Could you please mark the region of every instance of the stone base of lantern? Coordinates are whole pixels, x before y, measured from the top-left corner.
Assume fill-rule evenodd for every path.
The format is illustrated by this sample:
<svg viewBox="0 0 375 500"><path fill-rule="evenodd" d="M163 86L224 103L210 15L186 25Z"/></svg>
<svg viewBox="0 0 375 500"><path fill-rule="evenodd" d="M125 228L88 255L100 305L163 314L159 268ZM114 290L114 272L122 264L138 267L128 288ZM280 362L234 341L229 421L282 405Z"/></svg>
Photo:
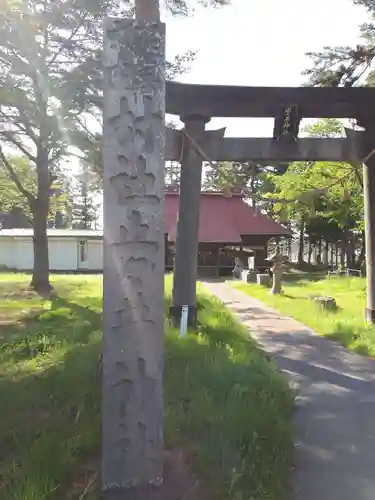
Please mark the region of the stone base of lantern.
<svg viewBox="0 0 375 500"><path fill-rule="evenodd" d="M256 283L257 281L257 272L254 270L244 270L243 272L242 270L241 277L242 281L249 283Z"/></svg>

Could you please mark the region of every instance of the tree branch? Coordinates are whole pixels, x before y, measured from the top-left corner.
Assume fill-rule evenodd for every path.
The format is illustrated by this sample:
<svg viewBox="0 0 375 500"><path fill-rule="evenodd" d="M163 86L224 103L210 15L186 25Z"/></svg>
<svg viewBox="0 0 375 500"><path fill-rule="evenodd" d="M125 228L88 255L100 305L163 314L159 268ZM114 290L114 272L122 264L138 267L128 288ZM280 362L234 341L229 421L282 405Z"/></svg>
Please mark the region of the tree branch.
<svg viewBox="0 0 375 500"><path fill-rule="evenodd" d="M28 136L36 145L38 139L32 130L30 124L29 124L25 114L20 110L18 110L20 116L16 115L11 116L2 111L0 106L0 114L4 120L3 124L4 123L10 122L12 126L17 127L19 130L16 131L17 134L19 132ZM8 134L12 132L8 131Z"/></svg>
<svg viewBox="0 0 375 500"><path fill-rule="evenodd" d="M356 163L352 163L350 164L352 168L356 178L361 188L363 188L363 181L361 177L360 173L358 169L358 165L354 164Z"/></svg>
<svg viewBox="0 0 375 500"><path fill-rule="evenodd" d="M16 172L11 164L7 159L3 152L3 151L0 145L0 159L2 162L8 173L10 178L14 182L20 193L26 197L29 203L30 204L34 202L35 198L31 192L24 188Z"/></svg>
<svg viewBox="0 0 375 500"><path fill-rule="evenodd" d="M258 195L254 193L246 188L241 191L249 198L254 200L272 203L290 204L298 202L307 207L311 208L311 206L305 201L301 197L297 197L293 199L280 198L270 197L263 197ZM346 175L335 180L326 186L321 188L312 188L304 192L302 196L309 197L313 197L324 196L327 194L328 190L345 180L347 177Z"/></svg>
<svg viewBox="0 0 375 500"><path fill-rule="evenodd" d="M83 129L87 134L89 136L94 140L97 141L98 139L96 135L90 131L84 123L83 124L78 115L76 119L76 120L78 123Z"/></svg>
<svg viewBox="0 0 375 500"><path fill-rule="evenodd" d="M23 146L21 142L17 140L11 132L2 131L0 133L4 136L6 140L14 144L29 160L36 164L36 157L35 157Z"/></svg>
<svg viewBox="0 0 375 500"><path fill-rule="evenodd" d="M46 64L49 66L55 63L57 58L58 58L65 48L67 44L71 41L78 32L79 30L83 25L88 15L84 15L75 29L73 29L70 35L61 45L59 49L53 56L50 60L51 61L46 61Z"/></svg>
<svg viewBox="0 0 375 500"><path fill-rule="evenodd" d="M304 205L308 207L309 207L309 205L303 201L298 199L298 198L293 199L279 198L267 197L261 196L253 192L249 189L248 188L244 188L241 193L245 195L245 196L256 201L261 201L271 203L291 204L294 203L299 202Z"/></svg>

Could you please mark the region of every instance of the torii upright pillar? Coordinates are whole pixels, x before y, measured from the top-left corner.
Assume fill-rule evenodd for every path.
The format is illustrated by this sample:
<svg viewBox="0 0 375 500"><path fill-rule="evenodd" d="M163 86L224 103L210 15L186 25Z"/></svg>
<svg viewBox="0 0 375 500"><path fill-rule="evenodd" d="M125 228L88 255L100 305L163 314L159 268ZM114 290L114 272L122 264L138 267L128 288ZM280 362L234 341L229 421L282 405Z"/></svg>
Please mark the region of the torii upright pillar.
<svg viewBox="0 0 375 500"><path fill-rule="evenodd" d="M170 312L175 323L180 322L182 307L188 306L188 325L193 326L196 322L196 285L197 275L199 218L202 174L202 157L195 145L202 145L205 134L205 125L209 122L209 118L197 115L192 115L181 118L185 125L185 133L182 159L181 164L180 191L180 199L177 229L176 250L174 269L172 306Z"/></svg>
<svg viewBox="0 0 375 500"><path fill-rule="evenodd" d="M375 324L375 157L371 156L366 162L363 167L364 201L365 236L366 248L366 265L367 287L366 318L369 323Z"/></svg>
<svg viewBox="0 0 375 500"><path fill-rule="evenodd" d="M367 288L366 309L365 314L367 322L371 324L375 324L375 230L375 156L374 152L375 140L375 119L361 117L357 120L357 124L364 128L366 131L354 131L349 129L345 129L347 137L351 138L355 140L355 148L359 151L355 154L363 164L363 180L364 202L365 240L365 248ZM363 152L369 152L364 159Z"/></svg>
<svg viewBox="0 0 375 500"><path fill-rule="evenodd" d="M363 164L363 180L364 202L365 238L366 271L367 283L366 316L367 323L375 324L375 231L375 156L373 150L375 146L375 120L373 121L369 118L363 118L357 119L358 125L365 128L365 132L351 131L346 131L348 137L354 136L359 144L362 151L369 151L370 153L362 160Z"/></svg>

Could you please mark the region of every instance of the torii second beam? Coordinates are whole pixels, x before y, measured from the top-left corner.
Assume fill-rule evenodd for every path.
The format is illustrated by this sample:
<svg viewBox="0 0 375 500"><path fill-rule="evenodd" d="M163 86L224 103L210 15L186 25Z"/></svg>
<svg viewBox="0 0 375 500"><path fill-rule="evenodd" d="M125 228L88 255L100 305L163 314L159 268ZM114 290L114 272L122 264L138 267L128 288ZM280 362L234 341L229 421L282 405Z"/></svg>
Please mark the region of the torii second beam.
<svg viewBox="0 0 375 500"><path fill-rule="evenodd" d="M204 144L199 144L204 154L203 161L242 161L275 162L283 160L289 162L298 161L359 162L368 154L361 142L354 137L346 138L303 138L296 141L276 141L271 138L222 138L226 129L206 132ZM166 141L166 153L165 160L170 161L180 161L181 157L183 131L167 128Z"/></svg>

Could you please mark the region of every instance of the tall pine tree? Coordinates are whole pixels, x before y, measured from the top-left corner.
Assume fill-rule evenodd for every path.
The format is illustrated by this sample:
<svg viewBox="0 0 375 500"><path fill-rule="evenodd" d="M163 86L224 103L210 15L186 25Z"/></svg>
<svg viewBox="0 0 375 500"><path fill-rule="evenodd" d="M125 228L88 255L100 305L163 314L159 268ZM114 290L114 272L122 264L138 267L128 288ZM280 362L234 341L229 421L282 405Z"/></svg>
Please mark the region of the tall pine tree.
<svg viewBox="0 0 375 500"><path fill-rule="evenodd" d="M101 129L102 85L102 19L108 15L131 15L133 2L119 2L115 0L30 0L26 2L17 0L2 0L0 14L0 167L6 170L17 188L27 201L31 211L34 234L34 266L31 284L39 293L50 291L47 227L51 190L59 165L67 155L72 153L70 146L75 144L82 148L84 154L97 158L100 150L100 135L86 127L85 119L89 116L91 121L97 119ZM23 154L36 169L37 191L34 195L28 190L7 159L4 146L10 146L18 155ZM186 14L192 2L185 0L168 0L167 7L174 13ZM137 1L137 9L147 13L147 9L153 7L149 0ZM225 5L230 0L200 0L203 5ZM172 68L179 68L184 59L180 57Z"/></svg>
<svg viewBox="0 0 375 500"><path fill-rule="evenodd" d="M360 30L361 42L355 46L338 46L334 47L330 46L326 47L320 52L311 52L307 54L312 59L312 66L303 73L308 76L308 84L316 86L335 87L351 87L359 84L375 86L375 26L374 22L375 14L375 0L353 0L355 4L366 7L369 15L369 21L360 26Z"/></svg>
<svg viewBox="0 0 375 500"><path fill-rule="evenodd" d="M72 224L72 227L76 229L95 229L98 218L98 204L95 200L96 195L95 191L91 188L91 175L87 168L83 167L80 171L75 180L75 184L73 192Z"/></svg>

